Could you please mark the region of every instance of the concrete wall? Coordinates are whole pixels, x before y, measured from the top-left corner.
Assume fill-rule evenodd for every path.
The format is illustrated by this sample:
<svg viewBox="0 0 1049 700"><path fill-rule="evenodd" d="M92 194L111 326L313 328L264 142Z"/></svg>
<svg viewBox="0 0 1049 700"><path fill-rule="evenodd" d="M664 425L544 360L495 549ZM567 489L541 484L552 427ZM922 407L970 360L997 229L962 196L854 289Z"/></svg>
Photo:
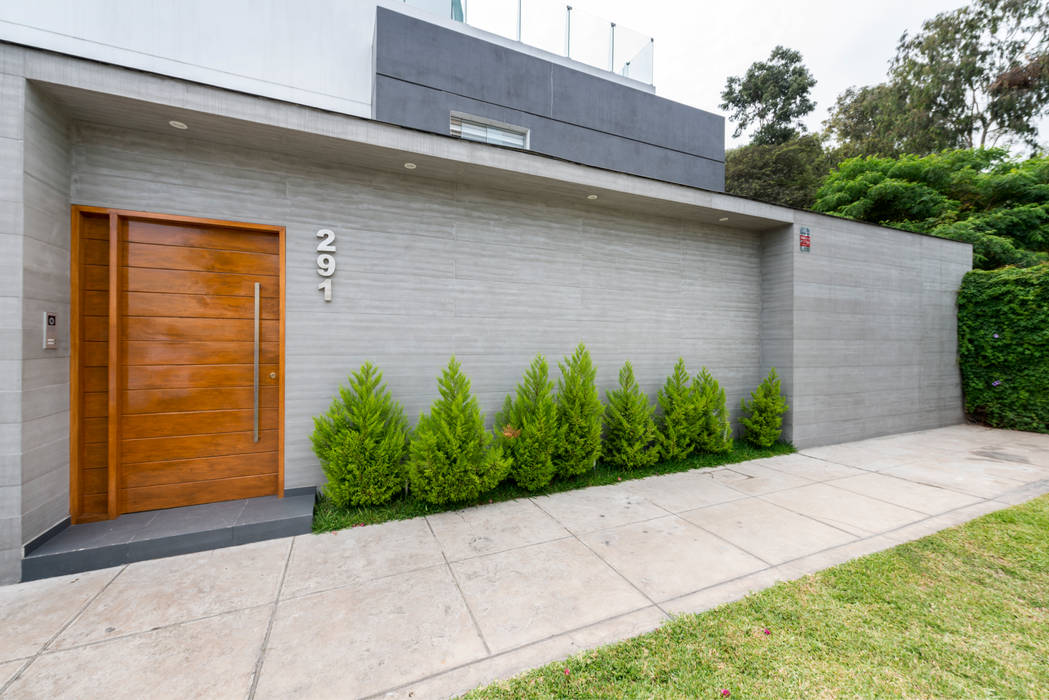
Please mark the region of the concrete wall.
<svg viewBox="0 0 1049 700"><path fill-rule="evenodd" d="M22 435L21 439L22 541L27 542L65 518L69 511L69 426L70 214L70 150L67 121L61 110L29 83L25 93L23 285L22 310L23 336L22 367ZM45 350L42 346L43 316L46 310L58 313L58 348Z"/></svg>
<svg viewBox="0 0 1049 700"><path fill-rule="evenodd" d="M632 360L642 386L653 395L680 354L694 371L704 364L723 382L733 407L759 376L760 234L672 219L625 214L582 203L540 201L518 193L463 187L450 182L345 168L186 138L84 124L74 126L72 201L77 203L287 225L286 486L315 485L323 478L309 444L313 416L326 409L337 384L365 360L375 361L412 420L436 398L436 377L453 352L460 358L485 412L497 410L537 351L555 363L582 340L592 349L602 388L612 388L623 360ZM322 227L336 231L339 261L332 303L324 304L317 291L315 232Z"/></svg>
<svg viewBox="0 0 1049 700"><path fill-rule="evenodd" d="M964 418L957 357L956 296L963 274L971 268L971 246L836 218L798 212L797 224L811 227L811 253L799 253L796 228L793 237L793 440L799 447L835 443L884 434L924 429L961 422Z"/></svg>
<svg viewBox="0 0 1049 700"><path fill-rule="evenodd" d="M17 581L20 573L19 562L21 557L22 447L22 282L23 209L23 161L25 82L22 76L22 54L0 44L0 584Z"/></svg>
<svg viewBox="0 0 1049 700"><path fill-rule="evenodd" d="M380 7L376 19L374 116L378 120L447 135L452 110L530 129L530 150L598 167L719 191L724 189L724 117L667 100L646 92Z"/></svg>

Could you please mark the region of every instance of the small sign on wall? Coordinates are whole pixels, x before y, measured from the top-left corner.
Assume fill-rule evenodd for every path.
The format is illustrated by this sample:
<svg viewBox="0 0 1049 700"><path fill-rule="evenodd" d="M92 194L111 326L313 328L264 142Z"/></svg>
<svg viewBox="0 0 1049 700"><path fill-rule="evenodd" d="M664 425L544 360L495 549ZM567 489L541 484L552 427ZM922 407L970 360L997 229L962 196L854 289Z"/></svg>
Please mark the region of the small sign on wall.
<svg viewBox="0 0 1049 700"><path fill-rule="evenodd" d="M805 253L809 253L811 248L811 235L809 227L802 226L799 231L799 240L800 252Z"/></svg>

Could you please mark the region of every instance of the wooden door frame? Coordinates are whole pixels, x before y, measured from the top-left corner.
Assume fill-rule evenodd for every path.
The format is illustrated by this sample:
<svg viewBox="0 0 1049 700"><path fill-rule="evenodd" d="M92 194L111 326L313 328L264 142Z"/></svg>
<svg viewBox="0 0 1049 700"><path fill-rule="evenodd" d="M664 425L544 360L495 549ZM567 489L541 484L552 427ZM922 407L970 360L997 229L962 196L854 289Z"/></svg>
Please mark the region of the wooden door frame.
<svg viewBox="0 0 1049 700"><path fill-rule="evenodd" d="M77 523L81 514L80 473L80 407L81 403L80 368L81 337L80 316L82 302L80 288L80 223L83 215L109 216L109 313L108 406L107 410L108 446L107 464L108 474L107 498L108 516L111 520L124 512L124 506L120 501L119 436L120 432L119 389L119 371L122 364L119 321L121 298L119 286L120 272L120 234L122 223L131 220L154 221L161 223L190 224L278 234L279 302L278 372L278 452L277 497L284 497L285 439L285 306L286 228L281 226L74 204L71 208L70 308L69 328L70 352L70 514L72 523Z"/></svg>

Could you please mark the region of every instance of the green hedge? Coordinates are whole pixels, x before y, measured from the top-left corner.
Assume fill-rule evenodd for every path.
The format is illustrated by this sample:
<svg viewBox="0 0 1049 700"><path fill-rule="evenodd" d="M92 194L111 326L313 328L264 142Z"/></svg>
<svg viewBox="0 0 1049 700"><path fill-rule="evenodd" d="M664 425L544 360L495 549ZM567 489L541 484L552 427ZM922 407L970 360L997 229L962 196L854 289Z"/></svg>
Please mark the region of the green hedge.
<svg viewBox="0 0 1049 700"><path fill-rule="evenodd" d="M975 419L996 427L1049 433L1049 264L1024 269L1010 268L987 271L972 271L965 276L959 296L959 352L966 411Z"/></svg>

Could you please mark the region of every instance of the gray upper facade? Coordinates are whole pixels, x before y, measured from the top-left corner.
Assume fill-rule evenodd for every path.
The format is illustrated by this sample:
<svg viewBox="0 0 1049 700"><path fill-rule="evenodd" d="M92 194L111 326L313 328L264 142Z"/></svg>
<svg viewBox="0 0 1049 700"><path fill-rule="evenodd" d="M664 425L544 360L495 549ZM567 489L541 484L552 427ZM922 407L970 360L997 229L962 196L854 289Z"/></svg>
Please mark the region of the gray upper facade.
<svg viewBox="0 0 1049 700"><path fill-rule="evenodd" d="M674 183L718 191L724 191L724 117L661 98L610 73L606 77L433 23L379 6L376 18L373 112L375 120L440 134L450 134L450 117L455 114L511 125L528 130L528 150L578 163Z"/></svg>

